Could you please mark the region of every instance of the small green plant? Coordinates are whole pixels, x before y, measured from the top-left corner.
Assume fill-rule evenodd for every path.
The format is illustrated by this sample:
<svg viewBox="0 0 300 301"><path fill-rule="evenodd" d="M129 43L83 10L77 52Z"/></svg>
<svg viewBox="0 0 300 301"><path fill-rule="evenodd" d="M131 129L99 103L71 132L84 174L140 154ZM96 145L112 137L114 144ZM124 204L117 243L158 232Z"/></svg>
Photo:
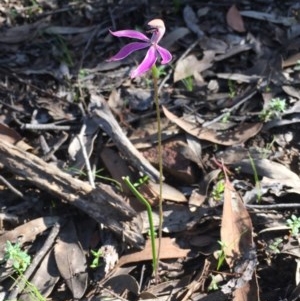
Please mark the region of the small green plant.
<svg viewBox="0 0 300 301"><path fill-rule="evenodd" d="M85 78L85 77L89 75L89 73L87 69L80 69L78 73L78 78L81 80Z"/></svg>
<svg viewBox="0 0 300 301"><path fill-rule="evenodd" d="M96 178L104 180L112 183L116 185L117 188L121 191L122 191L122 187L121 183L116 180L112 178L101 175L101 174L104 170L105 169L100 169L96 171L95 172L94 174L95 178ZM70 171L73 171L77 173L78 175L82 176L87 177L87 174L83 171L79 169L71 167L66 170Z"/></svg>
<svg viewBox="0 0 300 301"><path fill-rule="evenodd" d="M272 120L273 118L280 117L283 112L285 111L286 107L286 103L285 99L277 98L275 98L271 100L267 105L261 112L259 115L260 119L265 122Z"/></svg>
<svg viewBox="0 0 300 301"><path fill-rule="evenodd" d="M274 135L272 138L272 141L266 144L267 145L263 148L259 149L261 155L264 159L268 158L268 157L272 151L273 146L276 141L276 137Z"/></svg>
<svg viewBox="0 0 300 301"><path fill-rule="evenodd" d="M164 65L159 65L161 66L156 66L155 71L156 74L155 75L158 79L164 76L166 76L167 72L166 74L166 69ZM147 89L150 89L152 84L153 84L153 80L148 78L144 78L144 80L146 84Z"/></svg>
<svg viewBox="0 0 300 301"><path fill-rule="evenodd" d="M219 289L217 278L216 276L212 275L210 275L211 281L208 287L208 291L215 291Z"/></svg>
<svg viewBox="0 0 300 301"><path fill-rule="evenodd" d="M221 180L219 180L215 185L212 191L212 196L214 200L219 202L219 200L220 202L223 196L225 187L225 183L223 179Z"/></svg>
<svg viewBox="0 0 300 301"><path fill-rule="evenodd" d="M222 123L227 123L229 120L231 114L229 113L231 112L226 112L223 116L221 120Z"/></svg>
<svg viewBox="0 0 300 301"><path fill-rule="evenodd" d="M94 269L99 267L101 265L100 261L101 260L99 259L103 257L103 253L100 249L96 251L92 250L91 249L91 253L94 257L92 262L90 266L90 267Z"/></svg>
<svg viewBox="0 0 300 301"><path fill-rule="evenodd" d="M160 65L156 67L157 69L157 77L159 78L163 76L166 76L167 72L166 74L166 66L162 65Z"/></svg>
<svg viewBox="0 0 300 301"><path fill-rule="evenodd" d="M31 260L31 257L24 251L22 251L19 243L14 244L14 245L9 241L7 241L6 244L5 250L4 261L8 263L11 263L14 270L14 271L18 273L19 275L24 273L27 268L30 264Z"/></svg>
<svg viewBox="0 0 300 301"><path fill-rule="evenodd" d="M290 219L286 219L288 220L286 221L287 225L290 229L291 235L295 236L298 235L300 227L300 217L298 217L293 214Z"/></svg>
<svg viewBox="0 0 300 301"><path fill-rule="evenodd" d="M231 100L233 98L237 95L237 90L236 83L234 81L230 80L228 80L229 98L230 96Z"/></svg>
<svg viewBox="0 0 300 301"><path fill-rule="evenodd" d="M284 239L280 238L277 237L273 242L268 245L268 249L274 254L281 254L279 253L281 252L279 248L280 244L284 241L282 240Z"/></svg>
<svg viewBox="0 0 300 301"><path fill-rule="evenodd" d="M192 92L193 90L193 76L191 76L184 78L182 81L182 82L187 90L187 91Z"/></svg>
<svg viewBox="0 0 300 301"><path fill-rule="evenodd" d="M216 251L217 258L218 260L217 267L217 271L219 271L225 260L226 254L225 256L225 252L226 244L223 242L218 240L218 244L220 245L220 250Z"/></svg>
<svg viewBox="0 0 300 301"><path fill-rule="evenodd" d="M30 296L30 300L37 301L46 301L46 299L41 295L36 286L31 283L24 275L24 273L30 264L32 258L26 252L22 250L19 243L13 244L9 241L7 241L6 244L4 258L2 263L7 263L12 266L14 270L19 276L18 281L17 279L19 287L24 287L24 291ZM17 280L13 278L13 276L12 279Z"/></svg>

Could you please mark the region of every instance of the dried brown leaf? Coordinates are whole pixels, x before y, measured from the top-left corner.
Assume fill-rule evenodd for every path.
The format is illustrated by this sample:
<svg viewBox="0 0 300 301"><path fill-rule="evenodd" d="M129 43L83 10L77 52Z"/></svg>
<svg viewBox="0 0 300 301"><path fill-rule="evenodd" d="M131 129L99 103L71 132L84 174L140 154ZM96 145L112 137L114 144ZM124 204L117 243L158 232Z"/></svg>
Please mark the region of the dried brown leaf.
<svg viewBox="0 0 300 301"><path fill-rule="evenodd" d="M221 227L221 240L225 246L224 251L226 256L226 260L229 266L233 268L237 261L247 253L253 248L252 228L252 224L250 216L239 194L235 190L231 183L226 179L225 183L223 211Z"/></svg>
<svg viewBox="0 0 300 301"><path fill-rule="evenodd" d="M184 79L190 76L192 76L197 69L197 66L199 62L196 57L195 55L190 55L185 58L177 62L174 73L174 82L176 82Z"/></svg>
<svg viewBox="0 0 300 301"><path fill-rule="evenodd" d="M8 142L12 144L14 144L18 141L22 139L21 135L20 135L13 129L1 123L0 124L0 139Z"/></svg>
<svg viewBox="0 0 300 301"><path fill-rule="evenodd" d="M262 177L267 177L272 179L283 180L288 180L291 184L296 183L300 184L300 179L298 175L282 164L272 161L268 159L244 159L239 162L234 163L232 166L238 168L243 172L250 174L256 173ZM253 165L255 166L255 170L253 170Z"/></svg>
<svg viewBox="0 0 300 301"><path fill-rule="evenodd" d="M198 38L202 38L204 36L204 32L199 28L201 27L197 24L198 22L198 18L192 7L188 5L186 5L183 10L183 17L186 24L188 28L198 36Z"/></svg>
<svg viewBox="0 0 300 301"><path fill-rule="evenodd" d="M84 294L87 287L88 274L86 270L87 266L86 259L83 251L79 243L74 223L71 219L62 230L60 234L54 249L55 258L58 269L61 275L65 280L75 299L80 299Z"/></svg>
<svg viewBox="0 0 300 301"><path fill-rule="evenodd" d="M117 294L122 295L127 291L128 293L128 291L136 295L138 295L139 291L140 291L140 287L138 283L135 278L130 275L126 274L122 275L118 275L110 278L103 284L103 286L108 288Z"/></svg>
<svg viewBox="0 0 300 301"><path fill-rule="evenodd" d="M282 62L282 67L284 68L296 65L297 63L300 59L300 53L297 53L292 55Z"/></svg>
<svg viewBox="0 0 300 301"><path fill-rule="evenodd" d="M119 183L120 183L123 192L127 195L129 194L130 190L123 180L122 177L127 176L131 177L129 176L133 173L132 172L129 167L125 160L121 157L119 153L112 149L107 147L104 147L101 152L100 155L103 162L106 168L109 172L110 173L112 178Z"/></svg>
<svg viewBox="0 0 300 301"><path fill-rule="evenodd" d="M246 31L244 25L243 19L239 11L235 5L232 5L228 11L226 17L227 24L233 29L238 32L244 32Z"/></svg>
<svg viewBox="0 0 300 301"><path fill-rule="evenodd" d="M180 203L184 203L188 201L187 200L184 194L177 189L172 186L168 185L167 183L163 183L162 191L162 195L163 199L164 199ZM151 191L155 193L158 198L159 195L159 190L160 192L159 184L149 181L148 186L151 190Z"/></svg>
<svg viewBox="0 0 300 301"><path fill-rule="evenodd" d="M19 147L23 150L27 151L31 149L32 149L32 147L22 140L22 136L17 132L13 129L9 127L4 124L0 123L0 139L10 143L13 144L17 145Z"/></svg>
<svg viewBox="0 0 300 301"><path fill-rule="evenodd" d="M255 271L257 263L256 252L254 246L252 233L253 229L250 216L239 194L235 190L228 178L227 171L224 166L223 168L225 175L225 182L224 201L221 228L221 240L224 245L225 260L231 269L235 272L237 276L228 281L225 285L222 286L222 292L227 293L233 293L234 301L254 301L259 300L257 281Z"/></svg>
<svg viewBox="0 0 300 301"><path fill-rule="evenodd" d="M178 246L174 243L170 237L163 237L161 242L162 248L160 254L160 259L169 259L186 257L187 255L190 251L190 249L183 249ZM118 266L121 266L126 264L139 262L144 261L152 260L152 254L151 243L148 239L143 250L132 253L131 254L123 255L120 259ZM158 245L158 239L156 239L156 245Z"/></svg>
<svg viewBox="0 0 300 301"><path fill-rule="evenodd" d="M166 117L171 121L177 124L181 128L188 133L200 139L206 140L214 143L229 146L243 143L250 138L256 135L261 129L263 125L262 123L243 123L239 125L231 131L217 131L213 129L207 128L201 128L201 126L184 120L178 117L172 113L163 106L163 110Z"/></svg>
<svg viewBox="0 0 300 301"><path fill-rule="evenodd" d="M175 68L174 75L174 82L176 82L184 79L188 77L193 75L198 72L199 73L211 67L215 56L215 52L213 51L207 50L209 51L204 51L202 60L198 60L195 55L190 55L183 59L178 61Z"/></svg>

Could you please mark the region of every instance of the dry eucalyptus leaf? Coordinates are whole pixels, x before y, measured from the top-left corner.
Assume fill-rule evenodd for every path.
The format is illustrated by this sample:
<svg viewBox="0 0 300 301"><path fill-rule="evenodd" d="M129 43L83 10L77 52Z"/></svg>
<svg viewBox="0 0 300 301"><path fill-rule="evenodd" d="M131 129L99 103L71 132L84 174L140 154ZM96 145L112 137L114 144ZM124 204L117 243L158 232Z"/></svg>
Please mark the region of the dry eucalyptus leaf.
<svg viewBox="0 0 300 301"><path fill-rule="evenodd" d="M197 72L197 67L199 63L199 62L195 55L190 55L185 58L180 60L176 63L176 65L174 73L174 83L178 81L182 80L188 77L193 75L196 70Z"/></svg>
<svg viewBox="0 0 300 301"><path fill-rule="evenodd" d="M225 254L225 260L229 266L238 276L231 279L224 285L222 287L222 291L227 294L232 293L235 301L254 301L259 300L257 279L255 271L257 263L256 255L256 251L254 247L253 238L252 234L253 230L251 219L242 199L238 193L237 193L225 174L226 180L225 179L224 201L221 228L221 240L224 246L223 250Z"/></svg>
<svg viewBox="0 0 300 301"><path fill-rule="evenodd" d="M197 126L193 123L184 120L178 117L172 113L163 106L163 110L166 117L171 121L177 124L181 128L188 133L200 139L206 140L217 144L230 146L231 145L235 145L243 143L250 138L256 135L261 129L263 125L262 123L243 123L239 125L230 131L218 131L208 128L203 128L199 125Z"/></svg>
<svg viewBox="0 0 300 301"><path fill-rule="evenodd" d="M295 24L295 20L293 17L289 17L279 16L278 14L261 12L257 11L253 11L247 10L249 11L241 11L240 13L241 15L249 18L253 18L259 20L265 21L266 22L270 22L276 24L281 24L285 26L289 26L293 25L294 22Z"/></svg>
<svg viewBox="0 0 300 301"><path fill-rule="evenodd" d="M239 11L235 5L232 5L228 11L226 17L227 23L230 27L236 31L241 33L246 31L244 25L243 19Z"/></svg>
<svg viewBox="0 0 300 301"><path fill-rule="evenodd" d="M163 237L161 241L161 245L163 246L160 253L160 259L170 259L186 257L187 255L190 251L190 249L183 249L176 245L173 240L169 237ZM126 264L152 260L152 251L151 244L150 240L147 240L145 246L143 250L134 252L130 254L124 255L120 258L118 265L119 266L125 265ZM156 239L156 247L158 244L158 239Z"/></svg>
<svg viewBox="0 0 300 301"><path fill-rule="evenodd" d="M300 59L300 52L292 55L282 62L282 67L284 68L293 66L297 64Z"/></svg>
<svg viewBox="0 0 300 301"><path fill-rule="evenodd" d="M267 159L254 159L252 160L248 159L244 159L239 162L232 164L233 167L240 168L241 172L244 172L250 174L255 174L252 165L254 164L255 168L255 172L262 177L267 177L272 179L283 180L288 180L292 183L296 182L300 182L299 176L288 168L281 164Z"/></svg>
<svg viewBox="0 0 300 301"><path fill-rule="evenodd" d="M198 19L196 14L193 10L191 6L187 5L186 5L183 10L183 17L186 24L188 28L198 36L198 38L202 38L204 35L204 33L200 28L197 23L198 23Z"/></svg>
<svg viewBox="0 0 300 301"><path fill-rule="evenodd" d="M113 149L106 147L104 147L101 152L100 156L106 168L109 172L112 178L113 179L119 183L122 188L123 194L124 192L127 196L129 194L130 190L126 184L124 182L122 178L126 176L131 176L132 172L129 167L127 162L120 156L120 154Z"/></svg>
<svg viewBox="0 0 300 301"><path fill-rule="evenodd" d="M88 276L87 269L87 265L85 255L79 243L74 223L71 219L62 229L54 249L55 258L58 269L61 275L65 280L75 299L80 299L84 294L86 290L87 286Z"/></svg>
<svg viewBox="0 0 300 301"><path fill-rule="evenodd" d="M27 151L31 149L32 149L32 147L22 140L22 139L21 135L12 128L9 127L2 123L0 123L0 139L16 145L22 149L23 150Z"/></svg>
<svg viewBox="0 0 300 301"><path fill-rule="evenodd" d="M182 193L177 189L170 185L166 183L163 183L162 192L162 198L168 200L180 203L188 202L184 194ZM153 181L149 181L147 184L153 193L154 192L158 197L160 188L158 183L154 183Z"/></svg>
<svg viewBox="0 0 300 301"><path fill-rule="evenodd" d="M14 144L18 141L22 139L21 135L19 134L13 129L9 127L2 123L0 123L0 139L4 140L12 144Z"/></svg>
<svg viewBox="0 0 300 301"><path fill-rule="evenodd" d="M239 194L235 190L227 178L225 182L224 199L223 212L222 216L221 231L221 240L224 245L224 252L226 256L226 261L228 265L232 268L241 260L243 256L248 253L253 249L253 240L252 233L253 229L251 219L249 214Z"/></svg>
<svg viewBox="0 0 300 301"><path fill-rule="evenodd" d="M282 88L284 92L288 94L288 95L297 99L298 99L298 103L300 99L300 93L298 89L290 85L283 85Z"/></svg>
<svg viewBox="0 0 300 301"><path fill-rule="evenodd" d="M184 79L190 76L194 76L196 73L200 73L205 70L209 69L212 66L215 55L215 51L208 50L203 52L203 58L200 60L197 59L195 55L190 55L183 59L178 61L175 68L174 77L174 82L176 82Z"/></svg>
<svg viewBox="0 0 300 301"><path fill-rule="evenodd" d="M138 283L135 278L130 275L126 274L122 275L118 275L110 278L102 285L117 294L122 295L127 291L128 293L128 291L136 295L137 296L140 290L140 287Z"/></svg>

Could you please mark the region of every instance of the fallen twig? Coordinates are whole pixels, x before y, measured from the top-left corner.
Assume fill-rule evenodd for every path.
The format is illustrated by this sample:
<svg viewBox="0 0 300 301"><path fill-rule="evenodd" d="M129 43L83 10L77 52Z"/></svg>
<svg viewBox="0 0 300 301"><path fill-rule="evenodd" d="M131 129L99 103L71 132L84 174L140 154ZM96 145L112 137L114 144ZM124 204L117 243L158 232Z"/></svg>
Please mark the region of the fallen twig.
<svg viewBox="0 0 300 301"><path fill-rule="evenodd" d="M70 174L65 173L55 166L47 163L38 157L2 140L0 142L0 162L14 174L21 176L41 189L47 191L51 194L77 207L99 222L125 240L129 244L135 247L142 247L144 240L137 221L136 212L120 198L109 185L102 184L98 184L95 190L87 183L74 178Z"/></svg>

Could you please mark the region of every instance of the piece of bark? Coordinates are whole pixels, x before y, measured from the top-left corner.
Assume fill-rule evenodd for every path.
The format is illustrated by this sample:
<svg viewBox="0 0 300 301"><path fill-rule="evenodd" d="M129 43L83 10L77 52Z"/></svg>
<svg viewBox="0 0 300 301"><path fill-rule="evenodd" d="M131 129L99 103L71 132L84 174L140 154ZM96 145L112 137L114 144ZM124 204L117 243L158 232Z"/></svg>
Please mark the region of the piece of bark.
<svg viewBox="0 0 300 301"><path fill-rule="evenodd" d="M91 101L90 110L93 116L94 121L98 124L101 129L109 135L120 151L131 163L136 169L144 174L148 175L154 182L158 182L159 178L159 173L143 156L132 144L128 138L127 138L116 120L110 110L103 97L96 95L91 95Z"/></svg>
<svg viewBox="0 0 300 301"><path fill-rule="evenodd" d="M134 210L122 200L121 196L115 193L111 186L99 183L95 190L87 183L72 177L71 175L65 173L55 166L47 163L38 157L30 153L24 151L13 145L0 139L0 162L13 173L23 177L30 182L41 189L47 191L51 194L75 206L86 213L100 223L101 223L120 237L121 237L130 245L137 248L141 248L144 243L144 239L141 233L139 220Z"/></svg>

